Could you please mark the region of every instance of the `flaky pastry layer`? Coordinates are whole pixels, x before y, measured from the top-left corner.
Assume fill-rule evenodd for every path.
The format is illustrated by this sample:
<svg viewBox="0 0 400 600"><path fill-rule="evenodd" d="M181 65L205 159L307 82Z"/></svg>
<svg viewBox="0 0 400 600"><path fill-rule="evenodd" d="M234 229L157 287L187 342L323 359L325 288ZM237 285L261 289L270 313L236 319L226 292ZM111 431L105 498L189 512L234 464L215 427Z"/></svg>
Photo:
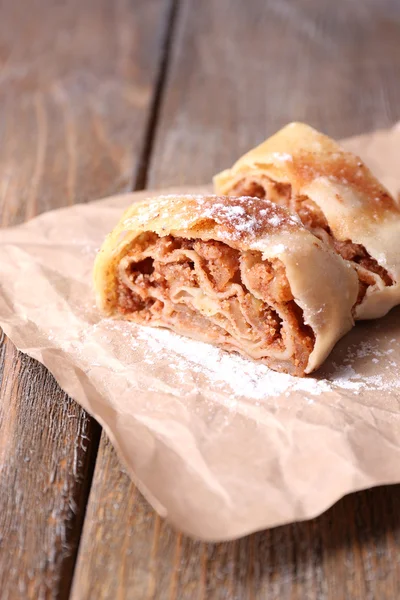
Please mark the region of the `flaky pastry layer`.
<svg viewBox="0 0 400 600"><path fill-rule="evenodd" d="M358 157L345 151L332 139L301 123L292 123L238 160L231 169L225 170L214 178L215 189L217 193L241 196L245 194L268 199L296 213L307 228L351 264L359 277L359 291L354 311L356 318L361 319L376 318L384 315L394 306L400 303L400 207Z"/></svg>
<svg viewBox="0 0 400 600"><path fill-rule="evenodd" d="M167 327L179 333L214 344L265 363L274 369L301 376L317 368L324 360L336 342L353 325L352 308L357 298L358 286L356 274L343 260L305 229L297 218L284 209L266 200L247 197L233 198L210 196L171 196L152 198L132 205L104 243L96 259L94 280L98 305L105 314L134 321L139 324Z"/></svg>

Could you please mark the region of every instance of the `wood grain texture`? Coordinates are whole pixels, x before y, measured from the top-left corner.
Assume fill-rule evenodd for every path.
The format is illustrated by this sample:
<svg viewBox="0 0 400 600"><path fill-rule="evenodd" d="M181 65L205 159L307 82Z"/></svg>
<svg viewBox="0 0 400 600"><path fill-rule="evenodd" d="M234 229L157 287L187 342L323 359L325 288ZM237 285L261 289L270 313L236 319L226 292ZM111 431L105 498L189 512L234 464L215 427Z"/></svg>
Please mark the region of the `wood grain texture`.
<svg viewBox="0 0 400 600"><path fill-rule="evenodd" d="M172 53L172 62L149 174L148 187L182 184L204 184L220 169L231 165L241 154L263 140L289 121L297 120L304 121L338 138L360 133L387 126L400 119L400 87L397 80L400 70L400 3L396 0L269 0L254 0L245 3L239 0L182 1Z"/></svg>
<svg viewBox="0 0 400 600"><path fill-rule="evenodd" d="M245 151L289 120L304 120L338 138L389 125L400 117L400 6L396 0L341 0L333 3L319 0L253 0L245 3L238 0L181 0L166 83L165 97L161 107L148 176L149 187L205 182ZM318 519L261 532L235 542L220 544L197 543L175 532L152 511L120 468L110 444L102 437L72 592L72 600L141 598L146 599L296 600L389 599L400 597L400 512L400 485L356 493L342 500Z"/></svg>
<svg viewBox="0 0 400 600"><path fill-rule="evenodd" d="M103 437L96 467L96 474L91 492L72 595L73 600L101 599L182 600L287 600L317 599L322 600L370 600L399 598L400 589L400 514L398 510L400 486L387 487L362 492L346 497L317 519L260 532L234 542L214 544L194 541L178 533L156 515L124 473L109 442Z"/></svg>
<svg viewBox="0 0 400 600"><path fill-rule="evenodd" d="M15 224L42 211L129 189L143 149L157 71L167 3L162 0L119 0L113 3L106 0L68 0L64 2L53 0L0 0L0 202L3 225ZM61 391L50 374L40 364L18 353L10 342L2 340L0 358L0 600L56 598L68 597L100 429L82 410Z"/></svg>

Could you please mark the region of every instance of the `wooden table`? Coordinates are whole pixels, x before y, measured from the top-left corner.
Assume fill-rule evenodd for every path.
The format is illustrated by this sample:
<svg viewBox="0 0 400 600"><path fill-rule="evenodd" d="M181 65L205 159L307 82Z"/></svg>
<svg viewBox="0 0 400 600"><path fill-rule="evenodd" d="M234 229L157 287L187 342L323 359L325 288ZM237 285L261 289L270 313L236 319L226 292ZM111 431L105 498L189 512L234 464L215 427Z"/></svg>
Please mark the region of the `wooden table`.
<svg viewBox="0 0 400 600"><path fill-rule="evenodd" d="M43 211L129 189L210 182L211 175L290 120L303 120L338 138L389 125L400 118L400 2L391 0L0 0L0 197L3 226L14 224ZM0 600L67 598L74 600L172 599L333 599L400 599L400 484L347 496L318 519L265 531L231 543L207 544L191 540L173 530L155 514L124 473L107 438L93 420L60 390L50 374L39 364L17 352L5 338L1 347L0 431Z"/></svg>

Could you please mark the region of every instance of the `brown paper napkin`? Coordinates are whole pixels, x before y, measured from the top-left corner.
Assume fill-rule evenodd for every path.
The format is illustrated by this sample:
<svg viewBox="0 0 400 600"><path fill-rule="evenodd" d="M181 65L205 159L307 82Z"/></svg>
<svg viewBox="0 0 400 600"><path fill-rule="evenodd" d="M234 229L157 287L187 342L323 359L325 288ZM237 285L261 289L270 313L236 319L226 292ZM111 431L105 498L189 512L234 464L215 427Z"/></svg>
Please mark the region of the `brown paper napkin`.
<svg viewBox="0 0 400 600"><path fill-rule="evenodd" d="M317 515L348 492L380 484L400 482L400 429L399 390L400 308L378 322L361 323L339 343L321 371L314 377L299 379L269 371L266 367L163 330L154 330L101 318L94 305L91 283L92 260L105 235L118 220L124 207L151 192L123 195L47 213L21 226L0 232L0 325L18 348L43 363L52 372L62 388L103 425L130 474L156 510L182 530L197 537L212 540L235 538L255 530ZM362 155L394 193L400 186L399 164L400 128L348 140L347 146Z"/></svg>

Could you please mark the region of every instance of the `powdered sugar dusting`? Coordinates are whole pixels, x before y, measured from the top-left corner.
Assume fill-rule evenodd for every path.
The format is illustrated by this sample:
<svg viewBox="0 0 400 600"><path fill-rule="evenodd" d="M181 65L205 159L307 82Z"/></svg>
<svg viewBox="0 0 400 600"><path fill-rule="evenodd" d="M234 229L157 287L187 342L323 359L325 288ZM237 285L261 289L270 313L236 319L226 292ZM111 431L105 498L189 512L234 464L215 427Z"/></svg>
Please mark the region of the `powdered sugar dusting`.
<svg viewBox="0 0 400 600"><path fill-rule="evenodd" d="M137 339L147 344L150 353L156 355L161 352L167 352L171 357L171 364L173 368L184 373L189 370L195 373L200 373L207 376L214 388L224 389L229 388L235 397L244 397L256 399L261 399L267 396L277 396L293 388L313 394L319 394L330 389L323 383L317 382L310 378L299 379L288 375L274 372L265 365L246 359L237 354L228 353L208 344L185 338L167 330L161 329L150 330L139 326L137 333Z"/></svg>
<svg viewBox="0 0 400 600"><path fill-rule="evenodd" d="M184 382L191 378L195 382L200 377L202 381L206 378L208 390L224 393L228 404L234 407L236 399L244 398L259 401L264 399L284 396L288 397L293 393L300 392L311 403L313 397L328 393L347 392L357 395L367 390L394 390L397 385L398 366L396 359L391 366L394 375L392 381L387 377L383 378L377 364L376 373L367 374L357 370L357 363L364 358L369 350L365 343L350 347L340 363L331 362L329 370L316 375L300 378L272 371L265 365L245 358L235 353L229 353L211 345L180 336L166 329L149 328L111 320L102 321L112 330L116 330L124 336L124 344L144 350L143 358L144 369L158 363L161 357L168 357L168 368L180 381ZM389 348L386 353L391 353Z"/></svg>
<svg viewBox="0 0 400 600"><path fill-rule="evenodd" d="M281 220L278 215L274 215L269 219L269 223L275 226L278 226L280 224Z"/></svg>
<svg viewBox="0 0 400 600"><path fill-rule="evenodd" d="M284 162L293 161L293 156L287 153L277 152L273 152L272 155L275 160Z"/></svg>
<svg viewBox="0 0 400 600"><path fill-rule="evenodd" d="M254 235L259 228L259 224L254 215L248 213L243 206L234 205L232 206L217 202L203 210L202 216L213 219L217 223L223 225L227 223L233 226L233 231L229 233L229 237L235 238L239 237L241 233L253 234Z"/></svg>
<svg viewBox="0 0 400 600"><path fill-rule="evenodd" d="M196 224L199 218L211 219L217 224L224 228L223 235L226 239L236 240L245 235L249 237L256 237L259 232L264 231L266 226L273 228L296 225L303 227L298 217L289 213L284 209L266 199L244 196L230 198L212 195L203 196L199 195L164 195L153 198L148 198L146 202L139 206L135 216L125 219L123 226L129 228L134 227L138 223L142 225L157 218L166 219L173 215L179 221L181 229L189 228ZM186 205L185 200L195 201L195 208L191 207L190 211ZM172 199L177 201L171 205Z"/></svg>
<svg viewBox="0 0 400 600"><path fill-rule="evenodd" d="M281 244L277 244L271 248L272 252L276 254L280 254L286 251L286 246L285 248L284 244L280 243Z"/></svg>

